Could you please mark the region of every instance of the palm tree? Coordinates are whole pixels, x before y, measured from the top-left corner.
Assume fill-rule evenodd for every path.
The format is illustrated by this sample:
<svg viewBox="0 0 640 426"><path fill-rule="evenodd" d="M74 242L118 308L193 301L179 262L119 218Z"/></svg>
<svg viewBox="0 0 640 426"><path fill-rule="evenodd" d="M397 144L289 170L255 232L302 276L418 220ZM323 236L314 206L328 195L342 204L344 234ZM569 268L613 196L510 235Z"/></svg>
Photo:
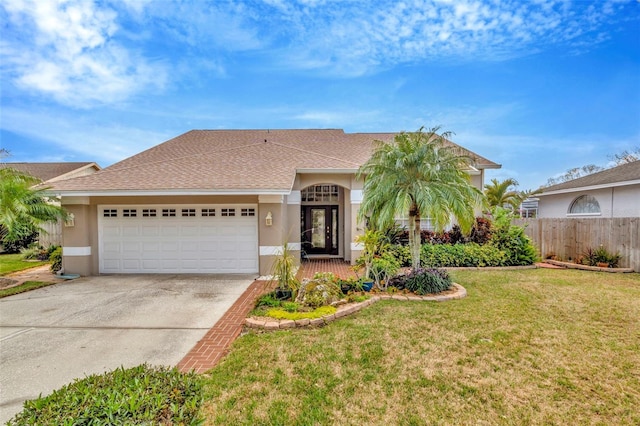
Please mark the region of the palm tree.
<svg viewBox="0 0 640 426"><path fill-rule="evenodd" d="M512 209L516 209L523 200L520 196L524 195L511 187L518 187L518 183L515 179L509 178L499 182L496 178L492 179L490 184L485 184L484 187L485 191L484 192L488 203L491 208L498 206L501 207L508 205L512 207Z"/></svg>
<svg viewBox="0 0 640 426"><path fill-rule="evenodd" d="M50 222L66 216L62 207L50 203L45 193L46 188L34 186L40 183L38 179L26 173L9 168L1 168L0 173L0 242L10 243L15 242L37 231L44 231L41 227L42 223Z"/></svg>
<svg viewBox="0 0 640 426"><path fill-rule="evenodd" d="M396 217L409 214L409 240L413 268L420 267L420 225L421 217L429 217L437 230L443 230L454 217L464 232L469 232L475 220L475 208L482 206L484 199L482 193L470 183L470 175L466 172L472 159L462 155L446 139L452 134L448 131L439 136L437 127L426 131L422 127L416 132L403 132L395 136L393 142L374 141L376 145L370 159L360 167L357 176L364 179L364 195L359 214L359 220L364 220L367 215L371 226L383 229L393 224Z"/></svg>

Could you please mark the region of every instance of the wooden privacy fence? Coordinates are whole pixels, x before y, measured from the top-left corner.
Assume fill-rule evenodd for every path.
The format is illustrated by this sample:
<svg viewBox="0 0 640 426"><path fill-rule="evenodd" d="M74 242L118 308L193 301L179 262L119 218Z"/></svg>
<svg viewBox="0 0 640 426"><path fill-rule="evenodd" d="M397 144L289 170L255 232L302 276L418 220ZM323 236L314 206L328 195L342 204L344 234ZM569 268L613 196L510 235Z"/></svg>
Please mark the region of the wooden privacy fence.
<svg viewBox="0 0 640 426"><path fill-rule="evenodd" d="M47 233L40 233L38 241L41 246L47 247L51 245L62 245L62 227L63 225L61 220L56 222L46 223L41 226Z"/></svg>
<svg viewBox="0 0 640 426"><path fill-rule="evenodd" d="M631 268L636 272L640 272L640 218L630 218L550 218L520 219L514 220L514 225L525 226L525 232L533 241L543 258L553 253L566 261L572 260L585 252L589 248L596 248L602 245L610 252L614 253L618 252L621 256L619 266Z"/></svg>

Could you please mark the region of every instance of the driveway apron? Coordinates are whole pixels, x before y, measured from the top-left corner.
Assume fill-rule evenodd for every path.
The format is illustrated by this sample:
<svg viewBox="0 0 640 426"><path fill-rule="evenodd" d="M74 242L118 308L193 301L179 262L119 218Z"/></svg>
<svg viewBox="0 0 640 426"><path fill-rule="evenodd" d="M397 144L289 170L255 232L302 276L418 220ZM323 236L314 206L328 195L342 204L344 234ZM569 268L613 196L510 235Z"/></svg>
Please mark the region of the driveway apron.
<svg viewBox="0 0 640 426"><path fill-rule="evenodd" d="M121 366L127 368L146 362L153 365L175 366L207 332L253 281L254 276L241 275L118 275L110 276L87 277L0 299L0 423L4 423L21 410L23 401L48 394L77 378L112 370Z"/></svg>

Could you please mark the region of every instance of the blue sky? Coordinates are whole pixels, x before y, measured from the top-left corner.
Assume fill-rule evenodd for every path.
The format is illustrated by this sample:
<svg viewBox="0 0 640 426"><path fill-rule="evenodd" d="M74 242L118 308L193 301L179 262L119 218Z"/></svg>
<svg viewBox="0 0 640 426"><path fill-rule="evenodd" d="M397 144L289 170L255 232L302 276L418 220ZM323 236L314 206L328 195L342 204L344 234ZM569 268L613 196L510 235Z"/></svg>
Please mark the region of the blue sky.
<svg viewBox="0 0 640 426"><path fill-rule="evenodd" d="M502 169L489 172L487 178L515 178L523 189L534 189L568 169L592 163L606 166L607 156L640 146L640 1L471 0L361 1L302 0L226 1L156 1L150 0L91 1L3 0L0 5L0 115L0 145L12 153L8 161L95 161L104 167L192 129L311 128L342 128L349 132L391 132L437 126L454 132L453 141L502 165Z"/></svg>

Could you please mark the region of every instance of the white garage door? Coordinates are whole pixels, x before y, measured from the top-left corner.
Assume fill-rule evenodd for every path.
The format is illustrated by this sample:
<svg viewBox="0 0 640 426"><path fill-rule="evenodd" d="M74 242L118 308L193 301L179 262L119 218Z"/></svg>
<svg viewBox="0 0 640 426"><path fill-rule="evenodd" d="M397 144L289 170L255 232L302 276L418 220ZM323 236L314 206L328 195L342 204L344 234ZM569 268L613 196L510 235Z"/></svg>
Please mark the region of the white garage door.
<svg viewBox="0 0 640 426"><path fill-rule="evenodd" d="M257 205L103 205L98 207L100 273L254 273L258 271L258 238Z"/></svg>

